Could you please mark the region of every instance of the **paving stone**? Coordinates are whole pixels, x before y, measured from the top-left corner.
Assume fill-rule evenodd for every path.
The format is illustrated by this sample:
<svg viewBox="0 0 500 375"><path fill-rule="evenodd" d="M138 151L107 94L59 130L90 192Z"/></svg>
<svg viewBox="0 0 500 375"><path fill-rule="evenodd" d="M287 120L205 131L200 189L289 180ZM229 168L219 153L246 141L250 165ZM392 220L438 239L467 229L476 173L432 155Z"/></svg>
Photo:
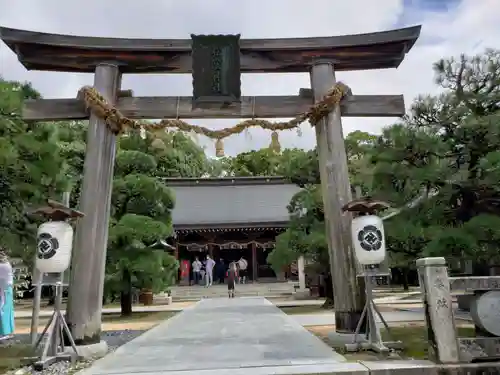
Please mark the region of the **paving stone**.
<svg viewBox="0 0 500 375"><path fill-rule="evenodd" d="M233 299L224 298L203 300L119 348L113 353L98 361L90 368L84 371L81 375L138 374L156 374L175 375L181 372L185 375L196 374L223 374L242 375L251 373L256 375L279 374L321 374L340 373L367 374L366 367L356 363L346 363L344 357L336 353L328 346L267 300L261 297L247 298L242 297Z"/></svg>

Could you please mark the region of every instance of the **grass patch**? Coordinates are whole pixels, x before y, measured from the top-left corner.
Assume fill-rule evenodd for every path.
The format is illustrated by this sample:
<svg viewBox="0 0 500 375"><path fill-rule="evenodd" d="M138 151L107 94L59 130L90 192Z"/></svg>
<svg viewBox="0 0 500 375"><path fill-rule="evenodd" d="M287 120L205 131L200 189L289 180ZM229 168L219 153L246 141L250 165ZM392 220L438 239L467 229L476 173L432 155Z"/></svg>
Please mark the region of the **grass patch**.
<svg viewBox="0 0 500 375"><path fill-rule="evenodd" d="M288 315L309 314L313 314L329 312L334 312L334 308L325 308L321 305L307 305L303 306L284 306L279 308ZM393 307L382 306L378 309L383 312L388 311L394 311Z"/></svg>
<svg viewBox="0 0 500 375"><path fill-rule="evenodd" d="M31 364L35 355L31 345L23 344L16 344L18 345L4 346L0 346L0 373L1 373Z"/></svg>
<svg viewBox="0 0 500 375"><path fill-rule="evenodd" d="M129 316L123 316L119 313L103 314L102 317L102 323L124 323L147 322L155 322L165 320L171 317L177 313L169 311L162 311L160 312L134 312Z"/></svg>
<svg viewBox="0 0 500 375"><path fill-rule="evenodd" d="M175 312L161 311L163 312L135 312L130 316L122 316L118 313L110 314L102 314L102 324L115 324L120 325L120 329L136 329L138 323L145 323L146 330L158 323L170 318L176 314ZM35 354L30 344L17 344L8 346L0 346L0 375L7 371L30 365L33 361ZM16 319L16 326L19 328L30 327L31 322L31 318ZM44 318L40 320L40 326L44 326L48 323L48 318ZM86 362L81 364L81 368L77 366L78 370L88 365Z"/></svg>
<svg viewBox="0 0 500 375"><path fill-rule="evenodd" d="M367 351L354 353L346 351L342 349L334 349L339 353L343 355L350 361L369 360L406 359L411 359L424 360L429 359L428 350L427 329L423 324L415 323L397 327L391 327L389 335L384 328L381 332L383 339L387 341L393 340L402 342L404 346L403 350L398 352L399 358L392 357L388 358L387 354L383 354ZM328 344L327 334L335 328L332 326L325 326L323 327L310 327L307 329ZM475 329L471 326L463 326L457 328L458 337L475 337Z"/></svg>
<svg viewBox="0 0 500 375"><path fill-rule="evenodd" d="M23 299L21 300L16 300L15 305L16 311L31 311L33 307L33 299ZM41 300L40 310L44 311L47 310L51 310L55 307L53 305L49 305L47 299ZM118 308L121 306L119 302L112 303L104 304L103 309L110 308ZM67 306L67 301L65 298L62 302L61 307L62 310L66 310ZM141 304L134 304L133 307L140 306L144 306Z"/></svg>
<svg viewBox="0 0 500 375"><path fill-rule="evenodd" d="M390 330L391 335L394 340L403 342L405 347L400 355L406 358L423 359L428 359L428 351L427 328L424 326L419 326L415 327L395 327ZM472 327L461 327L457 328L457 337L475 337L475 329ZM384 329L382 332L382 337L386 340L390 340L390 336Z"/></svg>
<svg viewBox="0 0 500 375"><path fill-rule="evenodd" d="M175 312L167 311L161 311L159 312L134 312L129 316L123 316L119 313L103 314L102 317L102 323L109 326L108 327L104 326L104 330L114 330L117 325L116 329L148 329L160 322L170 318L176 314ZM24 318L16 318L16 332L21 333L27 331L31 325L31 317ZM39 333L46 325L50 318L48 317L44 317L39 320Z"/></svg>

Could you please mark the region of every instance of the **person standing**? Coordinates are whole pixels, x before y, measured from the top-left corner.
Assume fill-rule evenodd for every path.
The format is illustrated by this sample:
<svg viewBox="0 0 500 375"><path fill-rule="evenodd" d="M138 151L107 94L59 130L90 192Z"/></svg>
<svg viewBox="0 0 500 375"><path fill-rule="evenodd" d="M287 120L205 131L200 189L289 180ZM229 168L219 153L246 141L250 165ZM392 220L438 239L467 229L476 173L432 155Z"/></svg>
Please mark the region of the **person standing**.
<svg viewBox="0 0 500 375"><path fill-rule="evenodd" d="M215 262L207 253L206 264L205 262L206 274L206 287L212 286L213 280L213 272L215 264Z"/></svg>
<svg viewBox="0 0 500 375"><path fill-rule="evenodd" d="M5 339L11 337L15 329L14 317L13 284L13 270L8 258L4 252L0 250L0 339Z"/></svg>
<svg viewBox="0 0 500 375"><path fill-rule="evenodd" d="M243 256L239 259L238 264L239 272L238 277L239 275L239 282L244 284L246 281L247 272L248 262L245 260Z"/></svg>
<svg viewBox="0 0 500 375"><path fill-rule="evenodd" d="M216 280L217 280L219 284L224 284L225 275L226 273L226 269L224 261L222 258L220 258L215 267Z"/></svg>
<svg viewBox="0 0 500 375"><path fill-rule="evenodd" d="M202 262L202 264L200 272L201 280L200 280L202 284L205 283L206 277L206 260L205 258Z"/></svg>
<svg viewBox="0 0 500 375"><path fill-rule="evenodd" d="M197 256L196 255L195 259L192 264L193 276L195 285L198 285L201 279L201 275L200 272L202 267L202 263L199 260Z"/></svg>
<svg viewBox="0 0 500 375"><path fill-rule="evenodd" d="M229 298L234 298L235 292L235 284L236 280L238 277L237 266L235 262L231 262L229 268L227 272L228 290L228 294Z"/></svg>

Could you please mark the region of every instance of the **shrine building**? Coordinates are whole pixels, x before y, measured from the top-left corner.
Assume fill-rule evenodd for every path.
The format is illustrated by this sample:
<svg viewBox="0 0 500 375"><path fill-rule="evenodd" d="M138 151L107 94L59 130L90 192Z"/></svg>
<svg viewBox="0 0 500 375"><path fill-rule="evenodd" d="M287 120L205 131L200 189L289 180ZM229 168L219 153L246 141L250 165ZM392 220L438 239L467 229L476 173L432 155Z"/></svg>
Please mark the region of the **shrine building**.
<svg viewBox="0 0 500 375"><path fill-rule="evenodd" d="M208 253L215 260L222 258L226 264L238 260L242 256L248 261L248 277L254 281L266 282L284 278L283 275L276 275L267 262L267 256L274 247L276 236L286 230L289 219L287 207L291 199L300 189L297 185L290 183L281 177L227 177L223 178L165 178L166 185L174 190L176 201L173 216L175 255L181 264L181 268L197 256L202 260ZM180 284L189 284L189 276L185 275L179 279Z"/></svg>

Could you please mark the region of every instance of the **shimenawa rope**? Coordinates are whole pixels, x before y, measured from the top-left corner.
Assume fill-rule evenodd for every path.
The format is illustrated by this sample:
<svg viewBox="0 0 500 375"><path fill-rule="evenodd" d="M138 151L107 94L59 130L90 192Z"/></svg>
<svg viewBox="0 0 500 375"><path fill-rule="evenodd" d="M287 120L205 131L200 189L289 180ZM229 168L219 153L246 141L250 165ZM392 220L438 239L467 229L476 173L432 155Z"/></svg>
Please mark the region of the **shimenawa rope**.
<svg viewBox="0 0 500 375"><path fill-rule="evenodd" d="M216 156L223 156L223 139L235 134L238 134L251 127L259 127L272 131L270 147L279 153L280 146L277 132L296 128L302 123L308 120L312 126L316 125L320 120L327 116L344 97L351 95L351 89L340 81L329 90L322 100L315 104L307 111L286 122L271 122L267 120L254 118L242 121L232 127L215 130L209 129L203 126L192 125L179 118L179 97L177 103L177 112L176 119L166 119L153 123L136 121L126 117L115 107L107 102L101 94L94 88L90 86L84 86L79 90L78 97L84 101L86 107L105 122L111 131L117 135L124 132L128 129L143 129L153 132L161 131L168 128L176 128L185 132L193 132L216 140ZM253 114L255 116L255 97L252 102Z"/></svg>

